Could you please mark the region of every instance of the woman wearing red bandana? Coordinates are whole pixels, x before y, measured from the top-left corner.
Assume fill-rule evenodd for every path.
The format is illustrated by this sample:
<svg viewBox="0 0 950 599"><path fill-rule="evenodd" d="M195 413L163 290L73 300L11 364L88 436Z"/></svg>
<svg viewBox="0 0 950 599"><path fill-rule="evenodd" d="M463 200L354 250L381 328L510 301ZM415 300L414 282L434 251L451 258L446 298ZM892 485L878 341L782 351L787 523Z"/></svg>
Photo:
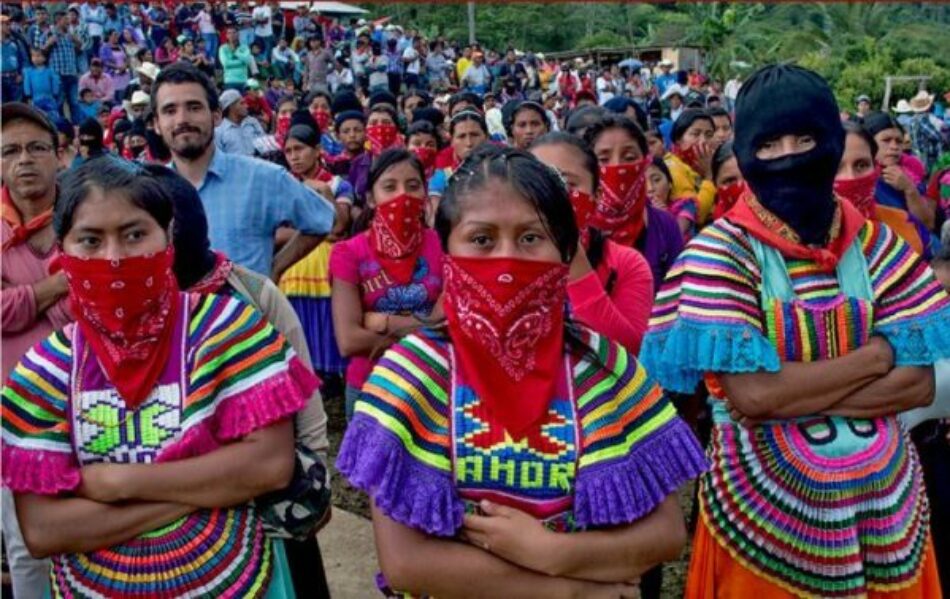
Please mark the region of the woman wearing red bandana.
<svg viewBox="0 0 950 599"><path fill-rule="evenodd" d="M601 232L591 227L591 219L596 211L599 169L596 158L588 146L575 136L560 132L545 134L534 142L530 151L538 159L564 176L580 235L580 242L571 266L567 291L573 317L599 333L618 342L634 355L638 353L643 336L646 331L654 293L653 280L649 265L639 252L606 239Z"/></svg>
<svg viewBox="0 0 950 599"><path fill-rule="evenodd" d="M68 173L53 221L62 252L58 262L67 279L75 322L33 348L10 375L2 396L4 484L14 492L18 514L31 554L51 557L53 596L117 596L206 595L221 597L258 597L286 590L289 579L282 543L268 537L251 501L262 494L284 488L292 477L294 461L293 415L307 404L318 382L285 341L252 307L232 297L180 293L173 270L174 252L170 239L173 202L160 181L137 167L115 161L95 161ZM182 545L181 538L203 538L200 544Z"/></svg>
<svg viewBox="0 0 950 599"><path fill-rule="evenodd" d="M406 146L420 161L424 167L427 180L434 174L436 158L440 148L438 131L432 123L423 119L412 124L409 128L406 135Z"/></svg>
<svg viewBox="0 0 950 599"><path fill-rule="evenodd" d="M715 125L712 118L702 109L693 108L684 110L674 123L671 132L672 150L662 157L673 177L672 204L668 207L681 221L681 230L686 231L685 227L691 222L692 227L697 228L705 224L711 214L716 190L711 177L711 161L717 145L714 139Z"/></svg>
<svg viewBox="0 0 950 599"><path fill-rule="evenodd" d="M487 124L482 114L474 110L465 110L454 114L449 123L450 145L451 151L450 160L446 163L437 162L435 171L428 183L429 205L429 224L433 222L439 203L447 188L449 179L464 159L477 147L489 140L489 133Z"/></svg>
<svg viewBox="0 0 950 599"><path fill-rule="evenodd" d="M886 224L906 241L919 254L926 260L930 260L930 246L923 243L917 219L911 219L906 211L900 209L878 204L876 200L876 190L880 175L880 168L875 166L875 157L878 153L875 139L858 123L845 122L844 126L846 133L845 148L835 180L835 193L840 197L847 200L866 217Z"/></svg>
<svg viewBox="0 0 950 599"><path fill-rule="evenodd" d="M719 146L714 154L712 164L712 172L713 180L716 186L716 197L711 220L715 220L725 215L748 189L739 170L737 160L734 154L732 141L730 140Z"/></svg>
<svg viewBox="0 0 950 599"><path fill-rule="evenodd" d="M292 173L323 197L332 199L336 210L336 218L333 230L328 238L302 259L285 271L279 282L279 288L289 299L303 324L314 367L322 376L338 377L345 372L345 362L336 345L332 321L329 261L333 244L347 235L350 225L354 193L351 184L341 177L329 173L323 166L319 133L311 114L298 110L284 147L284 155Z"/></svg>
<svg viewBox="0 0 950 599"><path fill-rule="evenodd" d="M440 313L432 314L442 290L442 253L436 234L424 226L425 180L422 166L413 154L402 148L385 152L375 160L369 175L367 202L370 210L368 230L334 245L330 259L333 323L340 353L350 359L346 371L346 403L348 416L373 365L375 357L392 342Z"/></svg>
<svg viewBox="0 0 950 599"><path fill-rule="evenodd" d="M398 124L398 116L394 109L386 105L376 105L370 111L367 118L366 134L368 150L373 157L377 157L384 151L393 147L403 146L402 137Z"/></svg>
<svg viewBox="0 0 950 599"><path fill-rule="evenodd" d="M387 591L429 596L550 597L560 596L617 597L637 592L631 581L659 561L677 556L684 542L684 527L675 490L706 467L696 440L651 379L624 348L564 317L569 266L580 239L567 189L552 170L524 152L484 145L461 165L439 209L435 224L447 254L445 269L445 326L409 335L384 354L365 385L336 462L342 474L371 496L377 550Z"/></svg>
<svg viewBox="0 0 950 599"><path fill-rule="evenodd" d="M585 140L594 152L600 167L600 192L596 211L592 218L592 225L604 233L612 242L637 249L647 261L653 274L654 289L658 289L667 271L683 248L682 235L673 216L665 210L654 207L648 201L646 175L651 158L647 152L646 138L637 125L628 118L618 115L606 115L586 130Z"/></svg>
<svg viewBox="0 0 950 599"><path fill-rule="evenodd" d="M640 356L668 392L692 392L705 380L713 422L708 452L712 466L699 482L699 512L685 597L840 597L878 599L930 598L942 596L929 527L929 513L919 459L897 414L934 401L934 362L950 357L950 299L917 253L887 226L866 218L852 203L835 196L835 181L847 139L829 84L814 72L794 65L764 66L744 81L736 101L735 156L749 189L725 216L705 228L685 247L658 295Z"/></svg>

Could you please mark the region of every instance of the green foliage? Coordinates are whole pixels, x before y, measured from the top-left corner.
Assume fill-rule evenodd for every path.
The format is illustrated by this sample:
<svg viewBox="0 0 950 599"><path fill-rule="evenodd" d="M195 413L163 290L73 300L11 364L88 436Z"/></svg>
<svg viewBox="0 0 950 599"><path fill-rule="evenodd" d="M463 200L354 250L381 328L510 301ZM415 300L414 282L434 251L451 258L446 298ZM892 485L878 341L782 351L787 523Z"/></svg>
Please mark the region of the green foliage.
<svg viewBox="0 0 950 599"><path fill-rule="evenodd" d="M602 31L580 39L577 44L577 49L589 49L601 47L617 47L631 43L626 38L616 33L608 31Z"/></svg>
<svg viewBox="0 0 950 599"><path fill-rule="evenodd" d="M704 48L706 71L721 81L733 76L732 62L743 61L755 67L774 62L794 62L815 69L830 81L842 106L852 106L854 97L866 92L877 105L883 97L885 75L932 75L930 90L942 92L950 87L950 3L725 3L721 2L637 4L619 2L527 3L477 3L476 8L477 39L492 48L503 49L509 45L522 50L551 51L627 45L692 45ZM439 34L461 40L468 40L466 3L415 4L411 3L363 4L377 16L392 15L397 22L414 25L430 35ZM893 97L907 97L916 91L915 85L896 87Z"/></svg>

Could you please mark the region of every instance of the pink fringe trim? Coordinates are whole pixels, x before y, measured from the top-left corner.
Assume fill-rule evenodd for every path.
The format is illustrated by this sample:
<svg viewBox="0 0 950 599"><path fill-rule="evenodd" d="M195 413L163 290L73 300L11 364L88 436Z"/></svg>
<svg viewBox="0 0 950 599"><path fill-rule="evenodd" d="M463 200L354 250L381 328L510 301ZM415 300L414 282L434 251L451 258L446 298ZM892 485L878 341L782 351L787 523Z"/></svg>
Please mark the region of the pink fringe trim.
<svg viewBox="0 0 950 599"><path fill-rule="evenodd" d="M236 440L291 416L304 407L320 384L320 379L295 356L290 362L288 370L263 381L239 394L227 398L216 407L215 414L190 429L179 442L165 449L156 459L160 462L167 462L205 454L217 448L224 442Z"/></svg>
<svg viewBox="0 0 950 599"><path fill-rule="evenodd" d="M70 453L62 453L40 450L32 450L4 445L2 451L3 470L2 475L3 484L13 492L24 493L34 493L42 495L55 495L61 492L74 490L81 483L81 474L74 456Z"/></svg>

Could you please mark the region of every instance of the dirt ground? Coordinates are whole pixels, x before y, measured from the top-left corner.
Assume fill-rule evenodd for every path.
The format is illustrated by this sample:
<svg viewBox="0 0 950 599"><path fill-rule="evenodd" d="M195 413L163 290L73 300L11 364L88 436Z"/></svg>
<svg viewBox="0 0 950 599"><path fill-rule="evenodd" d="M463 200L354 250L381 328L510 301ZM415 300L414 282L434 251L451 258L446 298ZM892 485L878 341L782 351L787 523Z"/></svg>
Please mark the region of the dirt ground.
<svg viewBox="0 0 950 599"><path fill-rule="evenodd" d="M349 485L336 469L332 467L334 506L341 508L363 517L369 518L369 503L366 495ZM326 397L325 405L329 420L328 425L331 461L336 458L345 428L346 423L345 419L344 402L342 397ZM686 546L679 560L665 564L662 591L662 597L671 599L682 597L686 570L688 563L690 546ZM691 483L681 491L680 502L687 517L691 512L693 487Z"/></svg>

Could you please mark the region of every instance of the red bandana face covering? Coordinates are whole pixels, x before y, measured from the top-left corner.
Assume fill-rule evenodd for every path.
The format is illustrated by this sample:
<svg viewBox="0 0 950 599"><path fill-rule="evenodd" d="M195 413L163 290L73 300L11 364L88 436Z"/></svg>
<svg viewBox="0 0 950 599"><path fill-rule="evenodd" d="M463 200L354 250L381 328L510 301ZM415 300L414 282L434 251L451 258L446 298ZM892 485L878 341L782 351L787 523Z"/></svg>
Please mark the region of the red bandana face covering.
<svg viewBox="0 0 950 599"><path fill-rule="evenodd" d="M331 113L325 110L313 110L311 113L319 127L321 133L327 131L331 128L332 118Z"/></svg>
<svg viewBox="0 0 950 599"><path fill-rule="evenodd" d="M178 314L180 301L177 284L172 268L174 261L174 249L170 246L161 253L118 260L88 259L65 255L56 258L67 278L71 307L81 331L110 381L129 407L134 409L149 396L164 368L172 347L175 320Z"/></svg>
<svg viewBox="0 0 950 599"><path fill-rule="evenodd" d="M422 243L423 229L424 199L406 194L403 194L376 207L369 231L369 241L374 253L384 269L397 284L404 285L411 282Z"/></svg>
<svg viewBox="0 0 950 599"><path fill-rule="evenodd" d="M569 197L574 211L575 219L580 233L582 246L587 248L589 243L590 233L590 221L597 207L596 200L589 194L577 189L572 189L569 193Z"/></svg>
<svg viewBox="0 0 950 599"><path fill-rule="evenodd" d="M834 180L834 193L847 200L860 212L867 218L873 218L875 213L875 188L880 174L879 167L866 174L850 180Z"/></svg>
<svg viewBox="0 0 950 599"><path fill-rule="evenodd" d="M676 143L671 151L693 170L698 173L700 172L698 150L698 145L694 144L688 147L683 147Z"/></svg>
<svg viewBox="0 0 950 599"><path fill-rule="evenodd" d="M609 236L612 241L629 246L635 245L644 225L644 211L647 200L646 185L646 170L652 159L648 156L641 160L633 163L600 166L601 198L592 224Z"/></svg>
<svg viewBox="0 0 950 599"><path fill-rule="evenodd" d="M437 150L434 148L426 146L420 146L411 149L412 153L415 154L422 164L427 176L431 176L434 167L437 154Z"/></svg>
<svg viewBox="0 0 950 599"><path fill-rule="evenodd" d="M291 115L282 115L278 117L275 133L275 140L280 148L283 149L291 126Z"/></svg>
<svg viewBox="0 0 950 599"><path fill-rule="evenodd" d="M504 258L476 258L446 257L444 264L444 308L450 337L465 382L472 387L493 417L515 439L523 438L544 415L554 394L563 359L564 313L568 267L560 263Z"/></svg>
<svg viewBox="0 0 950 599"><path fill-rule="evenodd" d="M716 192L714 209L713 214L713 220L720 218L733 207L741 196L748 189L744 181L738 181L728 185L718 187Z"/></svg>
<svg viewBox="0 0 950 599"><path fill-rule="evenodd" d="M387 149L397 144L399 133L398 129L394 124L384 123L386 124L373 125L366 128L367 139L370 146L370 150L373 155L377 156Z"/></svg>

